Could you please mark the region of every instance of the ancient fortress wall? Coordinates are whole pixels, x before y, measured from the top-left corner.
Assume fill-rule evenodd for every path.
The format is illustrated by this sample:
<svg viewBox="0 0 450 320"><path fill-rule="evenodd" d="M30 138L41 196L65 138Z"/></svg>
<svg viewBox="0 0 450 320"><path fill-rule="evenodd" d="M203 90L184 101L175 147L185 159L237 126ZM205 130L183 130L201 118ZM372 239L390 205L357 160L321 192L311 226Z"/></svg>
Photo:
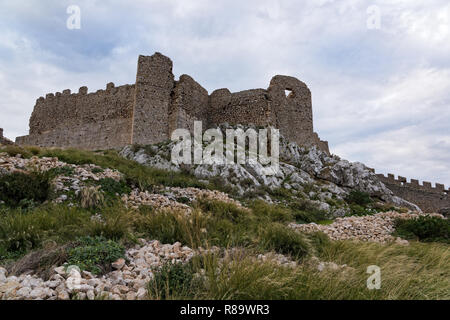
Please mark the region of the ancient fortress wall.
<svg viewBox="0 0 450 320"><path fill-rule="evenodd" d="M211 95L210 100L209 119L211 124L227 122L231 124L246 123L251 123L257 126L261 126L274 125L271 110L269 106L269 100L266 89L257 89L242 91L243 92L232 93L227 89L220 89L215 91Z"/></svg>
<svg viewBox="0 0 450 320"><path fill-rule="evenodd" d="M176 81L173 92L169 112L169 131L170 133L179 128L187 129L191 132L193 132L193 127L194 121L203 121L206 130L208 124L208 119L209 97L207 90L205 89L191 77L187 75L182 75L177 83Z"/></svg>
<svg viewBox="0 0 450 320"><path fill-rule="evenodd" d="M8 139L7 138L3 136L3 128L0 128L0 145L9 145L14 143Z"/></svg>
<svg viewBox="0 0 450 320"><path fill-rule="evenodd" d="M443 208L447 208L450 207L450 189L446 189L443 184L436 183L434 188L430 182L423 182L421 185L418 180L412 179L408 183L407 178L399 176L397 179L392 173L386 176L382 174L378 174L379 179L391 190L399 197L414 203L420 207L424 212L436 212Z"/></svg>
<svg viewBox="0 0 450 320"><path fill-rule="evenodd" d="M281 133L289 140L305 146L316 146L329 153L328 143L319 139L313 128L311 93L307 86L296 78L284 76L274 76L268 89L256 89L233 93L226 89L215 90L211 95L198 83L188 75L181 76L176 82L172 70L173 65L171 60L159 53L149 56L139 56L136 83L115 88L112 82L103 90L88 94L86 87L81 87L78 94L71 94L69 90L39 98L36 104L30 120L30 135L17 138L16 143L24 145L36 145L50 147L73 147L93 150L97 149L120 148L129 144L153 144L168 140L173 130L180 128L186 128L192 131L194 121L199 120L204 123L204 129L226 122L230 124L251 124L259 126L270 125L279 128Z"/></svg>
<svg viewBox="0 0 450 320"><path fill-rule="evenodd" d="M78 94L71 94L70 90L64 90L63 93L49 94L38 99L30 120L30 135L17 138L16 143L24 145L34 145L50 147L70 147L88 149L104 149L113 148L131 143L131 123L134 101L134 85L127 85L115 88L113 83L108 83L106 90L100 90L95 93L88 93L87 87L80 87Z"/></svg>

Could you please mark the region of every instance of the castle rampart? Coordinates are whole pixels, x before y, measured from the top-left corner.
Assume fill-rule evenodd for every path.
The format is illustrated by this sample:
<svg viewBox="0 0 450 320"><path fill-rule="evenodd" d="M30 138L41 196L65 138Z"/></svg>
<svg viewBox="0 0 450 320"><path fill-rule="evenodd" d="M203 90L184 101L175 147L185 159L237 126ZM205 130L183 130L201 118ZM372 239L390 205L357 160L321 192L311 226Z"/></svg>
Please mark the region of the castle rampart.
<svg viewBox="0 0 450 320"><path fill-rule="evenodd" d="M30 120L30 135L23 137L18 137L15 141L19 144L35 145L51 147L71 147L89 149L107 149L131 143L131 121L134 102L134 85L128 85L116 87L110 82L105 90L99 90L94 93L88 93L88 87L81 87L77 94L71 94L69 89L63 91L63 93L47 94L45 98L41 97L38 99Z"/></svg>
<svg viewBox="0 0 450 320"><path fill-rule="evenodd" d="M443 208L450 207L450 189L446 189L444 185L437 183L433 186L431 182L424 182L421 184L417 179L412 179L408 182L407 178L399 176L396 179L394 174L389 174L386 176L382 174L376 174L379 178L389 189L393 191L395 195L404 199L412 202L419 206L424 212L436 212Z"/></svg>
<svg viewBox="0 0 450 320"><path fill-rule="evenodd" d="M87 87L81 87L75 95L69 89L37 99L30 121L30 135L16 138L17 144L51 147L73 147L93 150L97 149L120 148L129 144L152 144L168 140L172 131L178 128L186 128L192 130L194 121L203 121L205 129L226 122L230 124L251 124L259 126L275 126L289 140L305 146L316 145L329 154L327 142L321 141L313 129L311 93L307 86L296 78L284 76L274 76L268 89L255 89L232 93L227 89L216 90L211 95L198 83L188 75L182 75L178 81L174 80L172 60L159 53L149 56L139 56L135 85L115 86L111 82L104 89L90 94Z"/></svg>

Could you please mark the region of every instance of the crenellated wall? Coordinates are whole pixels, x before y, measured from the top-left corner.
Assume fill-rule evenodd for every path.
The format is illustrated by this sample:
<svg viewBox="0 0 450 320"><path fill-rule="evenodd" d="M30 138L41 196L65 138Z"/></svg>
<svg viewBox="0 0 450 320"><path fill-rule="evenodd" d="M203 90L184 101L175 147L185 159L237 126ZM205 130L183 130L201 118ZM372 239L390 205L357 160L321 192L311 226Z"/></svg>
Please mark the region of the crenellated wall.
<svg viewBox="0 0 450 320"><path fill-rule="evenodd" d="M18 144L27 145L70 147L89 149L106 149L119 147L131 143L131 123L134 100L134 85L115 87L113 83L109 83L104 90L99 90L94 93L88 93L88 87L81 87L77 94L71 94L71 90L65 90L61 93L47 94L45 98L41 97L37 100L34 110L30 119L30 135L23 137L18 137L16 141Z"/></svg>
<svg viewBox="0 0 450 320"><path fill-rule="evenodd" d="M424 181L421 185L417 179L412 179L408 182L407 178L400 176L397 179L394 174L389 174L386 176L382 174L376 174L379 178L388 188L394 192L394 194L419 206L424 212L436 212L443 208L450 207L450 189L446 189L444 185L437 183L433 186L432 183Z"/></svg>
<svg viewBox="0 0 450 320"><path fill-rule="evenodd" d="M168 140L173 130L181 128L193 129L193 123L197 120L203 121L204 129L226 122L233 124L253 124L259 126L271 125L278 128L286 138L301 145L309 146L316 145L329 154L328 143L320 140L313 128L311 93L304 83L292 77L282 76L273 77L268 89L256 89L233 93L226 89L215 90L211 95L198 83L188 75L182 75L178 81L174 80L172 61L158 52L151 56L139 56L136 80L136 84L116 87L111 82L105 89L89 94L87 87L80 87L78 94L71 94L70 90L65 90L61 93L49 94L38 99L30 120L30 135L16 138L17 144L51 147L71 147L94 150L99 149L120 148L129 144L153 144ZM284 90L289 90L290 94L286 95Z"/></svg>

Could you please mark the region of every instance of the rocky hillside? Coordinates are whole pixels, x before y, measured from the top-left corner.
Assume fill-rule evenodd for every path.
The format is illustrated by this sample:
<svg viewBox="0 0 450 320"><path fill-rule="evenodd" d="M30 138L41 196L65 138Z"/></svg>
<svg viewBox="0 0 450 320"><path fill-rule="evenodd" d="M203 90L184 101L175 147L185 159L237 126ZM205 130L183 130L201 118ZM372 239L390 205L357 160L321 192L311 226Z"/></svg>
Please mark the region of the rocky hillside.
<svg viewBox="0 0 450 320"><path fill-rule="evenodd" d="M0 154L0 299L23 300L109 299L114 300L175 299L424 299L449 298L449 223L442 215L424 215L414 205L396 197L362 164L349 162L313 149L307 150L281 140L281 171L275 176L265 176L258 165L226 165L174 166L169 160L170 143L148 146L130 146L118 153L114 151L87 152L78 150L2 147ZM377 264L383 269L392 269L392 261L398 261L396 272L386 274L382 291L368 291L365 286L367 264Z"/></svg>
<svg viewBox="0 0 450 320"><path fill-rule="evenodd" d="M150 146L129 146L123 149L120 154L125 157L146 166L159 168L178 172L183 171L193 175L199 179L218 182L229 187L231 193L244 198L256 197L269 201L278 200L273 195L282 192L288 193L290 198L308 199L317 207L333 217L344 216L351 213L351 209L343 200L353 191L362 192L379 201L398 207L404 207L412 210L421 211L416 205L393 195L392 191L388 189L368 167L361 163L353 163L342 159L335 155L329 155L315 147L307 149L289 142L281 135L280 140L280 169L276 175L264 175L263 167L259 162L255 163L218 165L174 165L171 161L171 151L175 144L171 142ZM226 125L217 128L225 134L225 130L229 128L246 130L250 127L237 126L233 127Z"/></svg>

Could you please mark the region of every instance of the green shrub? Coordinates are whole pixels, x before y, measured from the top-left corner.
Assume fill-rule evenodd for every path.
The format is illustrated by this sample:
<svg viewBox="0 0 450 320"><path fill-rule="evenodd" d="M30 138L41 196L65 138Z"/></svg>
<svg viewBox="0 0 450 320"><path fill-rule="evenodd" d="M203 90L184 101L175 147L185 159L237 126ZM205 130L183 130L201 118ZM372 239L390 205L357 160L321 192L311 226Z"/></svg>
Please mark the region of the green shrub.
<svg viewBox="0 0 450 320"><path fill-rule="evenodd" d="M328 217L326 212L318 208L316 204L308 200L302 199L298 199L291 202L289 206L293 213L294 220L298 223L310 223L314 222L316 223L322 220L326 220Z"/></svg>
<svg viewBox="0 0 450 320"><path fill-rule="evenodd" d="M29 173L15 172L0 177L0 200L4 201L8 207L27 207L34 203L41 203L45 201L49 198L51 188L50 185L50 177L48 173Z"/></svg>
<svg viewBox="0 0 450 320"><path fill-rule="evenodd" d="M97 214L96 216L91 217L90 222L86 225L87 234L94 236L102 236L109 239L118 240L122 239L126 240L135 238L133 234L136 230L133 226L137 219L136 213L125 208L124 208L122 203L118 202L105 205L101 208L101 215Z"/></svg>
<svg viewBox="0 0 450 320"><path fill-rule="evenodd" d="M127 185L125 181L117 181L111 178L106 178L102 179L98 182L101 187L101 188L107 195L111 197L115 197L117 195L128 194L131 192L131 188Z"/></svg>
<svg viewBox="0 0 450 320"><path fill-rule="evenodd" d="M266 218L273 222L289 222L294 220L292 211L284 206L278 205L271 205L264 201L260 200L256 200L249 205L255 215L261 218Z"/></svg>
<svg viewBox="0 0 450 320"><path fill-rule="evenodd" d="M364 207L366 207L373 202L368 193L363 192L356 190L352 190L349 195L345 199L347 203L351 204L355 204Z"/></svg>
<svg viewBox="0 0 450 320"><path fill-rule="evenodd" d="M163 243L171 243L180 242L195 248L204 244L203 242L208 234L201 232L201 228L205 228L206 222L206 217L202 215L196 210L188 217L182 212L160 211L155 212L152 208L143 206L139 209L139 213L135 215L135 219L133 222L133 227L134 231L143 237L160 240Z"/></svg>
<svg viewBox="0 0 450 320"><path fill-rule="evenodd" d="M25 149L19 146L15 145L10 145L6 146L0 147L0 152L4 152L8 153L9 156L14 157L20 154L24 158L30 158L33 154Z"/></svg>
<svg viewBox="0 0 450 320"><path fill-rule="evenodd" d="M65 166L61 167L53 168L49 170L49 174L53 177L60 176L60 175L65 176L71 176L73 175L75 171L74 168L73 168L69 166Z"/></svg>
<svg viewBox="0 0 450 320"><path fill-rule="evenodd" d="M450 224L449 220L437 217L427 216L421 216L414 219L400 219L396 220L395 225L396 230L395 234L406 239L416 239L423 242L437 242L450 243Z"/></svg>
<svg viewBox="0 0 450 320"><path fill-rule="evenodd" d="M238 194L237 188L232 185L231 184L226 182L225 179L219 176L211 177L208 181L207 188L211 190L218 190L233 196L237 196Z"/></svg>
<svg viewBox="0 0 450 320"><path fill-rule="evenodd" d="M153 271L154 277L148 284L148 291L151 298L156 299L168 299L173 298L178 299L181 297L191 297L195 296L197 287L198 288L201 282L194 277L194 269L192 263L176 263L166 262L160 269L156 269Z"/></svg>
<svg viewBox="0 0 450 320"><path fill-rule="evenodd" d="M219 218L227 219L235 223L241 221L244 217L250 214L245 210L236 206L235 204L218 201L202 199L199 199L197 202L199 207L203 212L207 213L211 213L214 217Z"/></svg>
<svg viewBox="0 0 450 320"><path fill-rule="evenodd" d="M365 207L355 204L349 204L350 212L348 215L349 216L363 216L372 215L378 212L376 211L378 210L374 209Z"/></svg>
<svg viewBox="0 0 450 320"><path fill-rule="evenodd" d="M73 240L78 236L88 233L86 226L92 223L90 219L91 214L83 209L73 207L71 208L64 205L57 205L49 204L27 211L20 209L12 209L4 211L0 219L0 252L3 252L3 256L22 254L30 250L36 249L41 247L44 242L51 242L62 243Z"/></svg>
<svg viewBox="0 0 450 320"><path fill-rule="evenodd" d="M140 231L148 226L142 223L143 219L139 220L140 214L127 209L120 203L115 203L101 208L101 215L93 217L91 211L77 206L72 207L62 204L53 204L49 203L30 210L16 209L0 209L0 260L25 253L31 250L39 249L47 243L63 244L74 241L79 237L88 236L100 236L119 241L131 241L145 233Z"/></svg>
<svg viewBox="0 0 450 320"><path fill-rule="evenodd" d="M261 242L265 250L274 250L279 253L283 254L287 254L299 259L307 255L309 246L303 235L281 224L275 223L266 226L262 231Z"/></svg>
<svg viewBox="0 0 450 320"><path fill-rule="evenodd" d="M110 270L110 264L120 258L124 258L124 247L120 244L112 240L108 240L103 237L88 237L79 238L75 243L75 247L68 251L68 257L67 261L68 265L76 265L80 267L80 269L89 271L95 274L105 273Z"/></svg>
<svg viewBox="0 0 450 320"><path fill-rule="evenodd" d="M266 190L269 194L272 197L280 200L292 198L293 194L291 190L284 188L283 189L282 187L273 189L267 188Z"/></svg>

